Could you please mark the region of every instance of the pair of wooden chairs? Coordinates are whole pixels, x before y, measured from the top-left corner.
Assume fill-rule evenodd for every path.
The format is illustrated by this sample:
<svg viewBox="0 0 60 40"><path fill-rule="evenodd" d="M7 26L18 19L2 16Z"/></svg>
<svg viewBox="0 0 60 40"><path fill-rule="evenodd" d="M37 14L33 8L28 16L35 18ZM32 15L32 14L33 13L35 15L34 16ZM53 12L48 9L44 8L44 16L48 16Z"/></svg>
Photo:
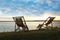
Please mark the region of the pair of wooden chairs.
<svg viewBox="0 0 60 40"><path fill-rule="evenodd" d="M15 22L15 31L19 30L20 32L20 28L21 26L23 31L28 31L29 29L24 18L24 16L20 16L22 17L13 17L13 18ZM42 25L49 26L47 25L51 24L55 17L48 17L40 26L40 24L36 27L39 29L40 29L44 26ZM16 26L17 24L18 28L16 30Z"/></svg>

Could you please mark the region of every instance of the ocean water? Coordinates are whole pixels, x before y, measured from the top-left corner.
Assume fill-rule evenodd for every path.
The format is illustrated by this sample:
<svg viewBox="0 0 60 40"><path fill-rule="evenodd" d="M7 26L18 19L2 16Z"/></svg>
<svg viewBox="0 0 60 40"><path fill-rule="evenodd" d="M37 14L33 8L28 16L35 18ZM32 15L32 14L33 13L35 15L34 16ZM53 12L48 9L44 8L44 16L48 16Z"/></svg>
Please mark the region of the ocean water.
<svg viewBox="0 0 60 40"><path fill-rule="evenodd" d="M15 22L0 22L0 32L10 32L15 30ZM28 26L29 30L33 30L37 29L37 27L38 25L44 23L42 21L40 22L26 22L27 26ZM54 28L55 26L60 27L60 21L54 21L53 24Z"/></svg>

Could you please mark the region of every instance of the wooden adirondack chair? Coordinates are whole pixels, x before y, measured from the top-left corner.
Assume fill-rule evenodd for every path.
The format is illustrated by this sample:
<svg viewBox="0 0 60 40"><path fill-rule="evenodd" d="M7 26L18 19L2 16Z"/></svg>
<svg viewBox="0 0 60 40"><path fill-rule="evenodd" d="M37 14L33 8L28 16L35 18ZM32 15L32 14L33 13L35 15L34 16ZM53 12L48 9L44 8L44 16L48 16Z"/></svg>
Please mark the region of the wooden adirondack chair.
<svg viewBox="0 0 60 40"><path fill-rule="evenodd" d="M53 26L52 21L56 18L54 17L48 17L43 23L43 24L40 24L36 27L40 30L43 26L44 25L45 25L47 28L50 23L53 28Z"/></svg>
<svg viewBox="0 0 60 40"><path fill-rule="evenodd" d="M26 22L23 16L19 17L13 17L13 18L15 22L15 31L19 30L20 32L20 28L21 26L23 31L28 31L29 30L26 24ZM17 24L18 28L16 30L16 26Z"/></svg>

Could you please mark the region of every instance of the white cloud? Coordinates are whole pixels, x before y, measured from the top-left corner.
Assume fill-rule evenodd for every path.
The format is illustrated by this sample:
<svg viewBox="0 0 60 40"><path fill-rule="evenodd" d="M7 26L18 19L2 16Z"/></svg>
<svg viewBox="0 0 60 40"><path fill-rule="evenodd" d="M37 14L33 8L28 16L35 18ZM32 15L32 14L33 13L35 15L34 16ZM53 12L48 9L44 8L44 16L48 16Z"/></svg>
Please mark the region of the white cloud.
<svg viewBox="0 0 60 40"><path fill-rule="evenodd" d="M60 16L60 12L49 11L45 11L44 13L39 16Z"/></svg>
<svg viewBox="0 0 60 40"><path fill-rule="evenodd" d="M2 13L4 12L0 11L0 15L4 14Z"/></svg>
<svg viewBox="0 0 60 40"><path fill-rule="evenodd" d="M51 1L52 0L46 0L48 4L49 3L50 5Z"/></svg>
<svg viewBox="0 0 60 40"><path fill-rule="evenodd" d="M11 11L11 8L7 7L2 7L4 8L0 7L0 11L1 10Z"/></svg>
<svg viewBox="0 0 60 40"><path fill-rule="evenodd" d="M3 8L5 10L6 9L7 11L11 11L7 13L6 11L7 14L5 14L5 12L0 11L0 18L1 16L3 17L7 17L20 16L31 17L31 19L34 19L41 20L45 19L50 16L60 16L60 12L51 12L53 11L49 12L47 11L42 14L43 13L39 13L39 11L34 9L29 10L31 9L25 9L21 7L16 10L13 10L9 8ZM32 11L32 12L31 13L31 11ZM11 12L11 13L10 14L10 12Z"/></svg>
<svg viewBox="0 0 60 40"><path fill-rule="evenodd" d="M40 20L42 19L43 20L50 16L55 16L53 17L57 16L60 16L60 12L54 12L50 11L49 13L49 11L45 11L42 15L42 13L39 14L39 11L33 9L29 10L31 9L26 10L28 9L22 9L22 8L16 11L18 12L16 14L18 15L19 13L19 17L21 15L29 17L31 17L31 19L35 19ZM31 13L31 11L32 11L32 12ZM27 16L27 14L28 14L28 15Z"/></svg>
<svg viewBox="0 0 60 40"><path fill-rule="evenodd" d="M4 10L11 11L11 8L3 8L6 9Z"/></svg>
<svg viewBox="0 0 60 40"><path fill-rule="evenodd" d="M25 16L26 14L26 17L28 13L29 14L28 10L24 9L20 9L22 10L18 9L14 12L17 12L13 15L18 16L18 15L21 16Z"/></svg>
<svg viewBox="0 0 60 40"><path fill-rule="evenodd" d="M52 13L53 14L47 12L43 14L40 16L45 17L46 15L46 17L50 16L54 16L56 15L52 15L54 14Z"/></svg>
<svg viewBox="0 0 60 40"><path fill-rule="evenodd" d="M11 17L13 15L5 14L4 14L1 10L0 13L0 17Z"/></svg>

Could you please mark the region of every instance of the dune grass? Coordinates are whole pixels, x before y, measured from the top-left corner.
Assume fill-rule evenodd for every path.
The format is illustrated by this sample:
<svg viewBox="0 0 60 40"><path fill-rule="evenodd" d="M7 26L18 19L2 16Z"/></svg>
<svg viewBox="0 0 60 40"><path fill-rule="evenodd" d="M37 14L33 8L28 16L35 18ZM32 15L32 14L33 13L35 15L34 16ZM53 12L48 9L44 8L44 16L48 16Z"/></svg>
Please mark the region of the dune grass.
<svg viewBox="0 0 60 40"><path fill-rule="evenodd" d="M60 40L60 29L58 30L42 30L36 31L38 30L33 30L26 32L8 32L0 33L0 40Z"/></svg>

